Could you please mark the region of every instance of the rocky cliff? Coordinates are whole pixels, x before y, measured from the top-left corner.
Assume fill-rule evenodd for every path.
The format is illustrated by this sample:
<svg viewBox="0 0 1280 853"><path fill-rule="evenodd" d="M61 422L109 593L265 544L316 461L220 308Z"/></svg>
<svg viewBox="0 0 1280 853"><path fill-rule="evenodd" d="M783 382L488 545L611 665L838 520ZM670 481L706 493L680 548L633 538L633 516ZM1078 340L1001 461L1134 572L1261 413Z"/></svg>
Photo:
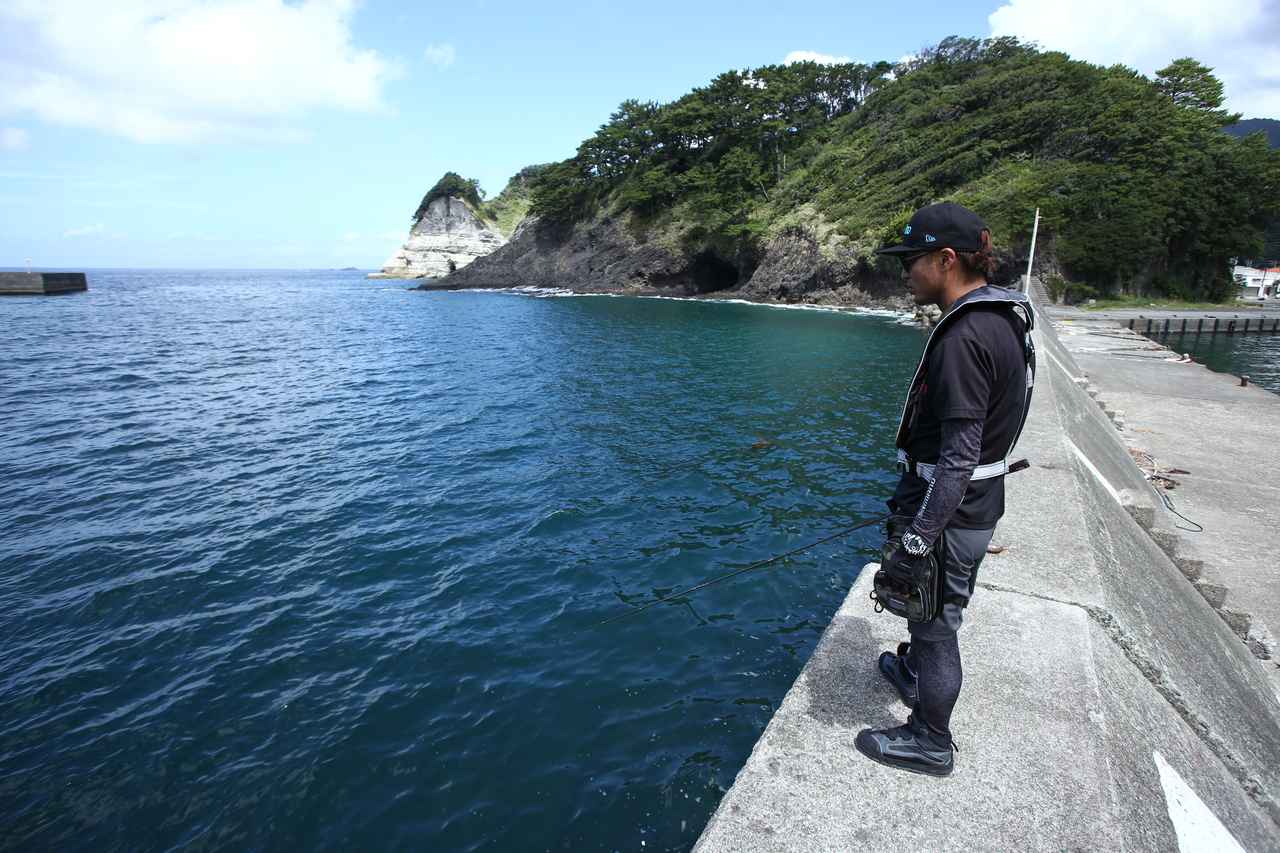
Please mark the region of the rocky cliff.
<svg viewBox="0 0 1280 853"><path fill-rule="evenodd" d="M758 253L727 255L704 242L682 239L680 235L659 228L639 229L629 218L604 215L566 227L556 227L527 218L504 247L440 281L425 284L423 289L538 287L565 288L580 292L605 292L645 295L732 297L764 302L897 307L908 307L897 264L869 265L824 229L789 225L766 242Z"/></svg>
<svg viewBox="0 0 1280 853"><path fill-rule="evenodd" d="M439 278L466 267L478 258L488 255L506 242L499 232L487 224L463 198L445 195L433 199L427 204L412 227L408 239L385 263L381 272L370 274L370 278Z"/></svg>

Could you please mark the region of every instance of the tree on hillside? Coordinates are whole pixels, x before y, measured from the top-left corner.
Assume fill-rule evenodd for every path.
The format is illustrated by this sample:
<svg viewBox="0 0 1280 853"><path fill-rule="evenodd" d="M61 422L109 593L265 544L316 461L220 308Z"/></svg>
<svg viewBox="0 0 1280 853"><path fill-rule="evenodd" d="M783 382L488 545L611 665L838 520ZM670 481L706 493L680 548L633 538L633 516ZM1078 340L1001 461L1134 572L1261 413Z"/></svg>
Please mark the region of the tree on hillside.
<svg viewBox="0 0 1280 853"><path fill-rule="evenodd" d="M1161 290L1199 296L1219 293L1228 257L1262 252L1262 231L1280 215L1280 152L1269 151L1260 134L1240 141L1222 131L1233 118L1222 109L1222 86L1209 69L1189 57L1175 60L1153 81L1124 66L1103 68L1004 38L983 40L951 37L899 66L801 63L728 71L668 104L626 100L572 158L546 168L531 183L531 211L549 223L569 224L606 213L630 213L640 227L666 222L689 247L713 248L724 257L759 257L759 239L777 222L804 208L870 266L878 263L870 251L898 233L913 209L932 202L951 199L981 211L999 245L1016 252L1030 240L1031 210L1044 210L1042 232L1067 274L1101 290Z"/></svg>
<svg viewBox="0 0 1280 853"><path fill-rule="evenodd" d="M821 65L807 62L724 72L705 85L668 104L625 100L595 134L580 145L575 157L555 167L534 183L532 212L551 221L569 222L593 208L591 200L607 198L621 209L648 218L681 201L699 212L700 227L709 234L740 235L747 219L747 209L758 203L786 174L797 150L837 117L853 112L888 78L890 63Z"/></svg>
<svg viewBox="0 0 1280 853"><path fill-rule="evenodd" d="M1240 120L1240 114L1230 114L1221 109L1224 99L1223 84L1212 74L1212 70L1189 56L1174 60L1171 64L1156 72L1156 86L1164 94L1169 97L1179 106L1213 115L1224 126Z"/></svg>

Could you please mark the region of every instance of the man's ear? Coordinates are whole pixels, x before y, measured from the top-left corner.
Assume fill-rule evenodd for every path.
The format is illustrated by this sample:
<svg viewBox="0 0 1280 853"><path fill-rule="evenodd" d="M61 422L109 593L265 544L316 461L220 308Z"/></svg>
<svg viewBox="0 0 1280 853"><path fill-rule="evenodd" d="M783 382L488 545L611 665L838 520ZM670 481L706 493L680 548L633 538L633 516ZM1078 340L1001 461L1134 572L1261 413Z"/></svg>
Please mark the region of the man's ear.
<svg viewBox="0 0 1280 853"><path fill-rule="evenodd" d="M952 248L944 248L939 251L940 259L940 270L945 271L957 261L957 254Z"/></svg>

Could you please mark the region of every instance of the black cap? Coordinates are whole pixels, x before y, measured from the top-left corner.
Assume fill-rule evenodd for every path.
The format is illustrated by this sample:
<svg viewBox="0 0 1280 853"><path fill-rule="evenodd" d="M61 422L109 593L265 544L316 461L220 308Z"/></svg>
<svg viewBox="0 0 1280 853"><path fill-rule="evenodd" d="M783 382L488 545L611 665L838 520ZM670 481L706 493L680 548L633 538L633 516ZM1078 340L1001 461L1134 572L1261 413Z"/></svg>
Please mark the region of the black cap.
<svg viewBox="0 0 1280 853"><path fill-rule="evenodd" d="M981 233L989 229L976 213L950 201L927 206L917 211L903 231L903 240L901 244L880 249L875 253L890 255L904 255L947 248L962 252L977 252L982 246Z"/></svg>

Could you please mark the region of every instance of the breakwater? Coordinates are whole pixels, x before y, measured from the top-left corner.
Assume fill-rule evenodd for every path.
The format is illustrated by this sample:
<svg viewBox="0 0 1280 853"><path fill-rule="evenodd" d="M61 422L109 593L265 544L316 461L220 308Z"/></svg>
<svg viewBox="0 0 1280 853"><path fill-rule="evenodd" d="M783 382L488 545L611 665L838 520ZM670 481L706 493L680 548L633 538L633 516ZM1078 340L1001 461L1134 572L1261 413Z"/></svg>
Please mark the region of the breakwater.
<svg viewBox="0 0 1280 853"><path fill-rule="evenodd" d="M1280 470L1272 452L1272 430L1280 421L1280 396L1182 359L1163 345L1119 328L1064 321L1061 338L1080 366L1086 390L1113 422L1126 449L1158 489L1173 522L1168 530L1158 532L1166 550L1219 614L1266 665L1265 669L1280 690L1280 670L1273 661L1277 650L1275 626L1280 625L1280 578L1250 555L1280 548L1280 537L1271 521L1271 507L1280 497L1280 489L1272 485ZM1271 338L1254 340L1271 344Z"/></svg>
<svg viewBox="0 0 1280 853"><path fill-rule="evenodd" d="M87 279L84 273L75 272L47 273L17 272L0 272L0 295L48 295L83 291L87 290Z"/></svg>
<svg viewBox="0 0 1280 853"><path fill-rule="evenodd" d="M1237 315L1225 316L1218 314L1199 313L1191 316L1177 314L1158 318L1141 316L1127 319L1127 328L1148 336L1177 334L1182 335L1251 334L1275 334L1280 331L1280 316L1259 316Z"/></svg>
<svg viewBox="0 0 1280 853"><path fill-rule="evenodd" d="M859 728L900 723L907 713L875 668L876 655L905 637L901 620L874 613L867 598L871 571L865 569L700 839L697 850L843 850L865 847L888 850L1175 850L1190 837L1213 850L1280 848L1280 708L1266 669L1191 576L1196 565L1180 552L1173 516L1128 451L1112 419L1098 406L1085 373L1052 324L1043 322L1037 336L1041 364L1032 414L1019 450L1034 466L1008 481L1008 511L994 539L1005 550L987 557L979 574L979 588L960 638L967 682L952 725L960 748L955 775L943 781L914 776L869 762L852 745ZM1224 459L1222 465L1248 468L1245 459Z"/></svg>
<svg viewBox="0 0 1280 853"><path fill-rule="evenodd" d="M1131 358L1166 356L1165 346L1176 355L1188 354L1211 369L1253 382L1274 393L1280 393L1280 335L1275 334L1280 325L1280 312L1275 305L1233 313L1229 311L1187 311L1083 310L1072 307L1048 305L1043 308L1071 329L1092 329L1094 333L1088 345L1093 350L1121 350L1118 344L1106 345L1105 336L1112 336L1128 350ZM1144 338L1123 337L1129 333Z"/></svg>

